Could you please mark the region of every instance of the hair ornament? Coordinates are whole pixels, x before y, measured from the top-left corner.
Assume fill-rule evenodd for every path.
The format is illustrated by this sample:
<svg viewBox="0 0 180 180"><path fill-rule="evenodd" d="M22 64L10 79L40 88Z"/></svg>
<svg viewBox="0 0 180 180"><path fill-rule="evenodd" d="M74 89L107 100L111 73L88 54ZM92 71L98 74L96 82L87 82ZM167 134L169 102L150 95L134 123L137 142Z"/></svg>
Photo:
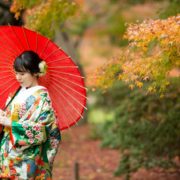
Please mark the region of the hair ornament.
<svg viewBox="0 0 180 180"><path fill-rule="evenodd" d="M47 70L47 65L45 61L41 61L39 64L39 67L40 71L39 76L44 76L46 74Z"/></svg>

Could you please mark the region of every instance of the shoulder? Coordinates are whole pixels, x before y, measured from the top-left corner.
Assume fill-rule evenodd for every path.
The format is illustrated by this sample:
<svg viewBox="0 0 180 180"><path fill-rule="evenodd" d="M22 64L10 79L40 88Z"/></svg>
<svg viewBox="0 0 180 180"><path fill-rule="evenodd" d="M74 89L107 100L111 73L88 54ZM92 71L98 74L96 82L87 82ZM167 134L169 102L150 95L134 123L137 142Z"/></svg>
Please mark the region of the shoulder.
<svg viewBox="0 0 180 180"><path fill-rule="evenodd" d="M34 89L34 94L37 95L48 95L49 94L47 88L43 86L36 86Z"/></svg>
<svg viewBox="0 0 180 180"><path fill-rule="evenodd" d="M49 94L47 88L43 86L39 86L36 92L36 93L41 94Z"/></svg>
<svg viewBox="0 0 180 180"><path fill-rule="evenodd" d="M47 88L43 86L38 86L40 87L36 90L38 91L35 91L35 93L38 97L39 95L39 98L49 102L51 101L48 90Z"/></svg>

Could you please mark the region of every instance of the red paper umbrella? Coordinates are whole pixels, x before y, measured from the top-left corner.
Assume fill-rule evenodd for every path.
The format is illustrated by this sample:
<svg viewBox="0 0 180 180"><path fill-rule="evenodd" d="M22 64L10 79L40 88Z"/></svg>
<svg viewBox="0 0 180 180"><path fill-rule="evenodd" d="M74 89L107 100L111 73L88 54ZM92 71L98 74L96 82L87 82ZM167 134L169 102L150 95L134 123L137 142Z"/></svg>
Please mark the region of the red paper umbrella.
<svg viewBox="0 0 180 180"><path fill-rule="evenodd" d="M45 76L39 78L39 84L44 86L48 89L50 96L52 100L52 104L56 112L58 119L58 125L61 130L65 129L75 124L82 116L86 103L86 90L83 79L77 67L70 57L59 47L47 38L37 33L27 29L23 27L9 26L0 26L0 108L3 109L5 105L5 102L9 94L17 90L20 84L16 80L15 75L13 69L13 63L16 57L20 55L24 51L31 50L37 53L41 59L47 62L47 72Z"/></svg>

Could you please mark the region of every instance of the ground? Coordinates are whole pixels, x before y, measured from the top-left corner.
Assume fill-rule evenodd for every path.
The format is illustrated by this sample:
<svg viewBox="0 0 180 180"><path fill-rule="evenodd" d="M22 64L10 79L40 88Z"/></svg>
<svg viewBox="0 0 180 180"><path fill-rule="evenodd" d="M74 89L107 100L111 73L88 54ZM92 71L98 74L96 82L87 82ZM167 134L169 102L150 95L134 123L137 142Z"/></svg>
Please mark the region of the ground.
<svg viewBox="0 0 180 180"><path fill-rule="evenodd" d="M74 167L75 163L79 163L79 172L80 180L126 180L122 177L114 177L113 174L118 164L119 160L119 151L110 149L105 149L100 147L100 141L90 139L90 129L88 125L79 125L67 130L62 132L62 142L54 163L53 176L53 180L76 180L74 173ZM132 175L132 180L180 180L180 174L170 171L166 173L161 170L157 170L149 171L142 169Z"/></svg>
<svg viewBox="0 0 180 180"><path fill-rule="evenodd" d="M87 125L82 126L77 126L67 131L62 133L63 140L61 146L61 148L55 160L54 169L54 180L69 180L73 179L74 175L74 166L75 162L79 162L79 175L81 180L97 180L102 179L100 180L111 179L120 179L118 178L114 178L112 173L118 164L119 155L118 151L114 150L106 149L100 149L100 142L89 139L89 129Z"/></svg>

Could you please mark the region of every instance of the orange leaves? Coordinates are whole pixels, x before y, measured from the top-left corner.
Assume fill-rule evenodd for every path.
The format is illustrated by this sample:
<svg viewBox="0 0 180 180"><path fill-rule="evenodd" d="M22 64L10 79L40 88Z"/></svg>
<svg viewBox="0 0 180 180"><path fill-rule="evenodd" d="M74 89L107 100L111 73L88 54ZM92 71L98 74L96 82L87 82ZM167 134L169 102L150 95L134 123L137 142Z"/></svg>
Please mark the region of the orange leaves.
<svg viewBox="0 0 180 180"><path fill-rule="evenodd" d="M103 89L106 89L112 86L118 78L119 75L121 70L121 65L118 58L114 59L109 62L108 62L103 66L98 68L94 74L93 73L94 77L93 76L94 81L93 86L95 86L99 87Z"/></svg>
<svg viewBox="0 0 180 180"><path fill-rule="evenodd" d="M180 16L175 16L169 18L165 20L148 20L144 21L140 24L130 24L128 28L125 36L130 42L126 50L124 50L115 62L111 62L112 64L107 66L107 65L102 68L106 72L106 76L101 76L101 81L108 81L108 76L113 73L118 73L115 71L111 70L110 66L119 64L119 73L118 77L111 75L111 80L121 80L129 84L129 87L132 89L136 86L140 88L143 87L145 81L149 81L149 86L147 86L147 91L154 92L158 91L162 92L166 89L170 82L169 72L173 69L180 69L180 56L179 52L180 48Z"/></svg>
<svg viewBox="0 0 180 180"><path fill-rule="evenodd" d="M15 18L16 18L18 19L21 14L22 11L28 8L32 8L34 6L39 4L40 2L41 4L41 0L33 0L29 1L25 0L13 0L12 4L10 8L10 11L14 13L15 14Z"/></svg>
<svg viewBox="0 0 180 180"><path fill-rule="evenodd" d="M127 31L126 36L131 42L128 47L136 47L137 51L131 52L132 57L134 53L134 58L130 62L129 60L122 66L123 72L122 74L123 80L134 82L135 86L142 87L142 81L149 80L153 83L148 87L148 91L156 91L157 88L161 88L158 90L162 91L169 85L168 72L174 68L176 68L179 61L178 56L179 58L180 38L180 16L175 16L169 18L165 20L151 20L145 21L140 24L134 24L129 25L129 27Z"/></svg>
<svg viewBox="0 0 180 180"><path fill-rule="evenodd" d="M53 38L55 34L56 29L59 29L60 25L62 25L64 22L66 20L75 13L75 12L77 8L76 4L73 2L68 2L65 0L48 0L43 3L42 3L30 11L28 11L25 19L26 25L28 28L41 32L41 34L45 35L51 38Z"/></svg>
<svg viewBox="0 0 180 180"><path fill-rule="evenodd" d="M29 1L25 0L14 0L11 7L11 12L15 13L15 17L18 18L21 14L23 11L23 15L26 27L35 31L37 31L44 35L49 36L47 37L53 38L55 34L55 30L60 27L60 25L64 23L65 20L74 14L77 8L77 4L75 2L71 2L64 0L44 0L46 1L38 0L33 0Z"/></svg>
<svg viewBox="0 0 180 180"><path fill-rule="evenodd" d="M22 9L20 3L19 5L17 1L13 1L13 3L10 8L10 11L14 13L15 13L15 18L18 19L20 15L20 9Z"/></svg>
<svg viewBox="0 0 180 180"><path fill-rule="evenodd" d="M148 45L153 39L157 39L158 42L161 47L166 48L172 45L178 45L178 44L180 41L180 24L179 26L180 20L180 16L173 16L175 17L171 17L165 20L159 20L161 19L153 20L148 20L144 21L140 24L130 24L128 28L127 32L125 36L127 38L131 41L132 41L131 45L135 45L147 51Z"/></svg>

